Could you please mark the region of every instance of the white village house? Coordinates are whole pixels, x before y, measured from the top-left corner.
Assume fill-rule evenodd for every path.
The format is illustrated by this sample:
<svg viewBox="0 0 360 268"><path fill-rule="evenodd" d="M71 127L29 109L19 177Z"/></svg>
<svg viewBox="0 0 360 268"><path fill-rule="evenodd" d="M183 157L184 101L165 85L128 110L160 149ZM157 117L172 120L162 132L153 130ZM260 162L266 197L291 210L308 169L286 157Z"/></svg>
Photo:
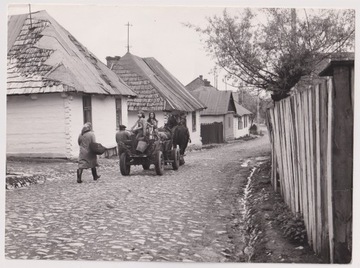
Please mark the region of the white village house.
<svg viewBox="0 0 360 268"><path fill-rule="evenodd" d="M151 57L143 58L134 55L128 52L122 57L117 56L113 57L107 57L107 66L113 71L137 94L137 98L128 101L128 113L129 119L126 125L129 129L134 125L137 119L137 112L142 109L148 117L149 112L154 112L158 121L158 127L164 126L167 120L168 114L173 111L186 114L187 127L188 127L192 144L201 145L200 128L200 111L206 107L189 93L183 85L159 63L156 59Z"/></svg>
<svg viewBox="0 0 360 268"><path fill-rule="evenodd" d="M234 139L239 138L244 136L249 135L249 130L251 126L251 122L250 117L252 113L245 108L236 101L234 101L236 110L236 114L234 116Z"/></svg>
<svg viewBox="0 0 360 268"><path fill-rule="evenodd" d="M186 86L190 93L204 104L208 108L200 112L202 135L203 143L220 143L242 137L248 135L250 126L249 117L252 113L235 101L231 91L221 91L212 86L209 81L205 79L200 75Z"/></svg>
<svg viewBox="0 0 360 268"><path fill-rule="evenodd" d="M97 141L102 143L106 146L112 146L116 143L115 138L116 129L120 122L127 124L127 100L137 95L104 64L91 53L45 11L40 11L31 14L31 21L29 14L10 16L8 23L7 78L7 156L14 156L74 158L78 156L79 148L77 141L84 122L92 122Z"/></svg>

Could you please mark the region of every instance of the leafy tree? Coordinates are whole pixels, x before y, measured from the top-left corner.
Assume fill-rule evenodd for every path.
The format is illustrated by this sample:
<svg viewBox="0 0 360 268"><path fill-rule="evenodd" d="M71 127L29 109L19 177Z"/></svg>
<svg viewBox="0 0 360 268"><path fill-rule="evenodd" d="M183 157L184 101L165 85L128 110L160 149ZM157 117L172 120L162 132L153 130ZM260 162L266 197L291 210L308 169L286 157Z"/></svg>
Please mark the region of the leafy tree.
<svg viewBox="0 0 360 268"><path fill-rule="evenodd" d="M234 95L236 101L252 113L250 117L251 122L252 122L257 118L261 122L265 121L266 116L266 112L268 108L272 106L271 100L270 102L269 99L264 96L258 96L260 95L253 91L255 90L241 88L243 89L237 91Z"/></svg>
<svg viewBox="0 0 360 268"><path fill-rule="evenodd" d="M213 56L217 64L228 72L235 83L265 90L271 92L273 100L277 101L288 96L291 89L304 76L313 74L318 64L335 52L350 51L354 49L355 23L355 10L291 9L269 8L271 9L245 9L238 14L231 15L225 8L222 16L215 16L207 18L208 24L204 29L187 23L187 26L194 29L201 34L205 48L209 54Z"/></svg>

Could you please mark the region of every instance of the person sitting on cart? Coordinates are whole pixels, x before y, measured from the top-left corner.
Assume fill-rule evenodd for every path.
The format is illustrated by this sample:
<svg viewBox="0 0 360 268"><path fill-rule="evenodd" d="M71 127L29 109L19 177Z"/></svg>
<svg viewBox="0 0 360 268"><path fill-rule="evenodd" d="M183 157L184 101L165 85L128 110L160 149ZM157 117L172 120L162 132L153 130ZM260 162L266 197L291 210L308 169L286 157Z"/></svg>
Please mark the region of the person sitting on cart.
<svg viewBox="0 0 360 268"><path fill-rule="evenodd" d="M140 110L138 113L138 119L134 125L131 129L132 132L136 135L134 139L133 137L133 148L136 148L137 146L138 141L141 140L145 139L147 131L147 123L145 118L145 114L144 112Z"/></svg>
<svg viewBox="0 0 360 268"><path fill-rule="evenodd" d="M149 134L149 139L153 139L154 138L156 133L157 133L158 124L158 120L157 120L154 112L150 112L149 115L147 122L147 131Z"/></svg>
<svg viewBox="0 0 360 268"><path fill-rule="evenodd" d="M119 126L119 130L116 134L116 140L118 147L118 153L120 157L121 153L128 151L127 145L132 145L132 135L135 135L128 131L126 130L126 126L122 125Z"/></svg>
<svg viewBox="0 0 360 268"><path fill-rule="evenodd" d="M146 128L147 124L145 118L145 114L143 111L139 111L137 115L138 117L138 119L134 125L131 129L136 135L136 139L138 140L142 137L145 137L146 135Z"/></svg>

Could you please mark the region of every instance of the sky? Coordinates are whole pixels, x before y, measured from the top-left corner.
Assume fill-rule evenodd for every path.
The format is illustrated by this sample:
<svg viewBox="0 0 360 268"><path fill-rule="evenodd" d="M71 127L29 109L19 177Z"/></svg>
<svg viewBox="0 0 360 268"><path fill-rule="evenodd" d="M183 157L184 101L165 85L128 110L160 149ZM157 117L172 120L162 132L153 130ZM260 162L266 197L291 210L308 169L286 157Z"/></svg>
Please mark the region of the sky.
<svg viewBox="0 0 360 268"><path fill-rule="evenodd" d="M237 13L249 5L239 5L240 1L196 1L192 5L186 3L189 1L182 1L182 6L174 6L178 1L167 1L167 6L154 4L154 1L141 1L146 4L140 5L138 1L97 1L98 5L93 3L83 4L62 3L56 4L42 4L32 1L31 12L45 10L91 52L99 59L106 64L106 56L123 56L127 52L128 32L127 22L132 25L129 30L130 53L142 57L154 57L185 86L200 75L207 79L220 90L236 90L236 88L225 84L224 79L225 72L221 70L216 77L213 71L215 63L211 56L206 53L201 37L195 30L184 26L186 22L204 28L208 23L206 17L221 16L225 8L232 13ZM7 11L9 15L29 13L29 4L15 3L9 5Z"/></svg>
<svg viewBox="0 0 360 268"><path fill-rule="evenodd" d="M189 83L201 74L215 85L214 74L210 72L215 65L210 57L204 50L198 33L194 30L184 26L183 23L190 23L199 26L206 26L206 16L221 15L224 9L223 7L169 7L105 5L51 5L31 4L31 12L45 10L59 23L100 60L106 64L106 56L123 56L127 51L127 26L125 26L128 22L132 25L129 30L130 53L142 57L154 57L184 85ZM8 11L9 15L28 13L29 9L28 4L9 5ZM218 86L224 88L224 84L219 76Z"/></svg>
<svg viewBox="0 0 360 268"><path fill-rule="evenodd" d="M214 84L214 75L210 73L215 64L211 58L205 52L198 34L193 30L186 28L181 24L189 22L199 26L207 25L205 17L223 13L224 6L230 9L242 7L262 7L266 6L275 7L350 8L357 8L357 13L359 13L358 5L359 0L302 0L295 1L277 0L218 0L214 1L196 0L142 1L138 0L128 1L81 1L61 0L53 1L47 0L37 1L29 1L32 5L32 11L45 10L80 42L100 60L106 63L105 56L123 56L127 50L127 29L124 25L129 22L133 25L130 29L130 53L142 57L154 57L183 84L187 84L200 75L202 75ZM0 27L1 43L0 88L4 90L6 86L6 33L7 15L28 13L28 5L22 1L15 1L1 0L0 5ZM6 148L6 95L2 94L0 100L1 129L0 134L0 150L5 156ZM360 128L358 122L358 102L360 94L356 94L355 107L355 137L360 136ZM6 261L6 267L23 267L24 263L20 261ZM67 262L65 267L85 267L83 262ZM233 89L222 82L222 74L219 75L218 84L219 89ZM354 264L360 263L360 255L355 253L359 246L354 245ZM143 267L132 263L121 263L116 267ZM38 267L48 267L48 262L30 262ZM104 261L100 267L115 267L114 263ZM0 173L5 174L5 161L0 161ZM50 267L62 267L64 263L52 261ZM355 165L354 174L360 175L360 165ZM360 200L360 195L354 195L354 204L358 204ZM353 236L359 238L359 228L355 227ZM144 267L161 267L160 262L153 265L148 264ZM0 252L4 253L4 241L0 242ZM86 267L97 267L93 262L87 262ZM0 222L0 230L4 230L4 218ZM356 213L354 219L360 224L359 213ZM354 179L354 189L360 186L358 181ZM0 206L0 215L4 217L4 207ZM2 191L0 201L4 202L5 196ZM354 148L359 148L359 142L355 140ZM238 267L238 264L230 264L225 267ZM0 188L5 189L3 180L1 180ZM360 160L356 153L354 163ZM172 268L185 266L171 264ZM357 90L359 84L356 77L355 84ZM359 24L359 14L357 15L357 27ZM355 66L358 74L358 65L356 61ZM215 264L211 267L218 267L223 266ZM40 2L52 4L39 5ZM200 264L194 267L206 267ZM16 7L12 3L21 4ZM0 257L2 263L4 257ZM241 265L247 267L246 263Z"/></svg>

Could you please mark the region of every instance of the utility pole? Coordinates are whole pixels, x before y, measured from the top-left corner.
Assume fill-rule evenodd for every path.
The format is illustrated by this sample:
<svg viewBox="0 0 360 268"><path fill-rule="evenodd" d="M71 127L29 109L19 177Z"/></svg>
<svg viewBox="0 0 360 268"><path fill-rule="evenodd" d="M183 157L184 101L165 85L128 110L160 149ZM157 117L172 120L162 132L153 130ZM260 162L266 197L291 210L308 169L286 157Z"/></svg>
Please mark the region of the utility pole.
<svg viewBox="0 0 360 268"><path fill-rule="evenodd" d="M256 120L257 124L261 123L259 121L259 95L257 95L256 101L257 109Z"/></svg>
<svg viewBox="0 0 360 268"><path fill-rule="evenodd" d="M296 17L297 17L296 13L296 9L294 8L292 8L291 11L291 23L292 39L292 45L294 46L293 49L295 49L296 45Z"/></svg>
<svg viewBox="0 0 360 268"><path fill-rule="evenodd" d="M129 34L130 30L129 32L130 26L134 26L132 25L128 22L128 23L124 25L127 26L127 52L129 52L130 45L129 44L129 37L130 39Z"/></svg>
<svg viewBox="0 0 360 268"><path fill-rule="evenodd" d="M214 87L217 88L218 88L218 84L217 81L218 83L217 78L217 70L215 66L214 68Z"/></svg>

